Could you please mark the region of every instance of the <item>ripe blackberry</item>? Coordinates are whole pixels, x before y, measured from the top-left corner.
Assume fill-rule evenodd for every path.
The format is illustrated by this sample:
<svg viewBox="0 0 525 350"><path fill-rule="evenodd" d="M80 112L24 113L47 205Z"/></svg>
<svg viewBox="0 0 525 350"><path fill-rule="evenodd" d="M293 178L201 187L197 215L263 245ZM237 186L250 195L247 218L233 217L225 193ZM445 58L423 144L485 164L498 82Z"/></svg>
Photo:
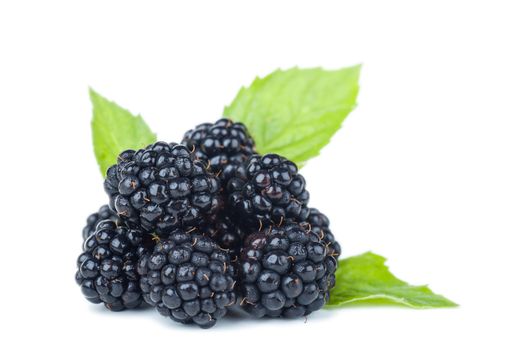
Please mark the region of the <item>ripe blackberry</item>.
<svg viewBox="0 0 525 350"><path fill-rule="evenodd" d="M284 317L291 318L304 316L322 308L329 298L329 291L335 284L335 271L337 267L337 262L335 258L327 254L327 247L314 232L305 230L299 224L286 224L280 227L273 226L265 232L254 233L246 238L244 247L241 251L239 268L241 304L246 311L256 317Z"/></svg>
<svg viewBox="0 0 525 350"><path fill-rule="evenodd" d="M308 216L306 220L302 223L303 227L310 230L320 237L326 246L328 250L328 255L334 256L337 260L341 254L341 246L336 240L333 234L330 229L330 223L328 217L315 208L310 208Z"/></svg>
<svg viewBox="0 0 525 350"><path fill-rule="evenodd" d="M238 255L242 246L245 235L245 231L238 225L226 214L222 214L215 220L204 225L202 229L203 233L214 241L223 249L228 250L232 253L232 260Z"/></svg>
<svg viewBox="0 0 525 350"><path fill-rule="evenodd" d="M235 279L235 272L228 253L222 250L209 238L197 233L191 235L178 228L167 238L159 241L151 254L143 256L139 261L137 269L141 277L140 283L144 300L149 304L156 307L159 312L177 322L186 324L194 323L203 328L210 328L221 318L226 314L226 308L236 303L236 295L234 291Z"/></svg>
<svg viewBox="0 0 525 350"><path fill-rule="evenodd" d="M308 213L306 205L309 199L309 193L305 188L305 180L298 172L297 166L292 162L276 154L268 154L263 156L257 155L251 156L247 162L237 168L235 176L230 179L227 188L228 196L228 203L234 216L250 230L260 229L264 226L275 225L280 225L286 220L293 220L302 221L306 218Z"/></svg>
<svg viewBox="0 0 525 350"><path fill-rule="evenodd" d="M75 278L87 300L93 303L104 303L107 308L113 311L119 311L140 306L142 301L139 283L139 276L136 271L136 264L139 257L145 254L152 245L150 235L145 235L140 231L117 226L112 220L106 220L99 223L94 233L87 238L84 243L84 251L77 259L77 271Z"/></svg>
<svg viewBox="0 0 525 350"><path fill-rule="evenodd" d="M108 205L103 205L97 212L92 214L88 217L86 221L86 225L83 229L82 234L84 240L86 240L90 235L94 233L98 224L102 221L106 220L110 220L114 222L118 222L118 217L116 213L110 209Z"/></svg>
<svg viewBox="0 0 525 350"><path fill-rule="evenodd" d="M226 186L228 180L233 174L237 166L241 164L249 158L255 151L254 141L249 134L245 126L241 123L236 123L228 119L223 118L213 123L206 123L198 125L195 129L190 130L185 133L182 143L187 146L190 150L194 149L195 158L202 160L205 164L209 162L212 173L218 174L224 186Z"/></svg>
<svg viewBox="0 0 525 350"><path fill-rule="evenodd" d="M175 228L179 228L199 225L216 214L221 206L220 185L218 178L207 170L205 163L194 159L187 147L173 143L158 142L137 151L128 150L121 153L118 158L118 163L108 169L104 187L110 198L110 207L116 211L121 219L130 227L139 227L148 232L154 232L161 235L168 233Z"/></svg>

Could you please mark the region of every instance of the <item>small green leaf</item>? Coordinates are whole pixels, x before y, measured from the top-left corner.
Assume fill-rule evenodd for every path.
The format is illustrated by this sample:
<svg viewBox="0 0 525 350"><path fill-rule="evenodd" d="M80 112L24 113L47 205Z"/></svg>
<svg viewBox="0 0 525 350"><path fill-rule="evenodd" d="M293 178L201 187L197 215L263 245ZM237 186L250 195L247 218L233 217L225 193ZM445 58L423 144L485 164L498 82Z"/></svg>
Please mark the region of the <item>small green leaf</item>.
<svg viewBox="0 0 525 350"><path fill-rule="evenodd" d="M90 97L93 105L92 132L93 145L96 158L103 176L105 177L107 169L112 165L116 163L117 157L121 152L127 149L137 149L143 147L156 141L156 136L150 129L141 116L135 116L115 103L104 98L92 89L90 89Z"/></svg>
<svg viewBox="0 0 525 350"><path fill-rule="evenodd" d="M426 286L412 286L394 276L385 265L386 258L369 252L361 255L344 259L339 261L339 267L336 272L336 285L330 294L329 307L339 307L351 304L384 305L401 305L416 308L454 307L458 305L440 295L435 294Z"/></svg>
<svg viewBox="0 0 525 350"><path fill-rule="evenodd" d="M343 121L356 105L356 99L359 88L358 82L360 71L360 65L336 70L325 70L320 68L304 69L294 68L287 70L277 70L263 78L256 78L249 88L241 88L233 102L225 108L224 115L236 121L243 122L248 128L255 141L258 153L277 153L284 156L300 165L304 164L307 160L318 155L321 149L329 142L331 137L340 127Z"/></svg>

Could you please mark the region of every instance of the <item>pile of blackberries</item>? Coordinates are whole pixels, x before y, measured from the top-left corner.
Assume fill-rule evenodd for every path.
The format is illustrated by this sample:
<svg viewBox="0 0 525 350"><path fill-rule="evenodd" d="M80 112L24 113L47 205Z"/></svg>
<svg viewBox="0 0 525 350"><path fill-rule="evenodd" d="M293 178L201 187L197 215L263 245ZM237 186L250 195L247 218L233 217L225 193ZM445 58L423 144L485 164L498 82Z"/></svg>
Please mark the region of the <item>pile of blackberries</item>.
<svg viewBox="0 0 525 350"><path fill-rule="evenodd" d="M309 195L303 178L294 163L276 154L257 155L254 142L244 125L220 118L216 123L201 124L185 134L181 144L157 142L142 149L123 151L107 172L104 187L110 202L90 217L83 231L84 245L77 262L76 280L86 298L93 303L103 303L109 310L116 311L147 305L154 306L161 314L183 324L196 324L203 328L210 328L233 307L241 308L255 317L302 317L322 308L329 298L330 290L335 284L335 272L341 249L330 230L328 218L316 209L308 207Z"/></svg>

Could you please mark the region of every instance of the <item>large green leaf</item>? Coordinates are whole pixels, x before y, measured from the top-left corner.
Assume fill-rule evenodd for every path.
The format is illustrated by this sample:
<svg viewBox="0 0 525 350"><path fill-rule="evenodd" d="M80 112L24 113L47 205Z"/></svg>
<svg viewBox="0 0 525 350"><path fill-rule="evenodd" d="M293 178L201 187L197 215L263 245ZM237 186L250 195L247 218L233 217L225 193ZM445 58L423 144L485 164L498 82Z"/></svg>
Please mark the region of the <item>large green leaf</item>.
<svg viewBox="0 0 525 350"><path fill-rule="evenodd" d="M414 308L425 308L448 307L458 306L457 304L440 295L434 293L426 286L412 286L394 276L385 265L385 258L370 252L361 255L344 259L339 261L339 267L336 272L336 287L331 291L330 300L328 304L329 307L339 307L354 304L373 304L378 305L391 304L402 305Z"/></svg>
<svg viewBox="0 0 525 350"><path fill-rule="evenodd" d="M127 149L137 149L143 147L156 141L156 136L150 129L141 116L135 116L115 103L106 99L92 89L90 89L90 97L93 105L92 134L94 150L96 158L103 176L105 176L108 168L112 165L116 163L117 157L121 152Z"/></svg>
<svg viewBox="0 0 525 350"><path fill-rule="evenodd" d="M340 127L343 121L355 106L359 87L358 83L360 71L360 65L336 70L325 70L321 68L278 70L263 78L256 78L248 88L241 88L234 100L224 111L224 115L246 125L255 141L258 153L277 153L284 156L300 165L304 164L307 160L319 154L320 150L329 142L331 137Z"/></svg>

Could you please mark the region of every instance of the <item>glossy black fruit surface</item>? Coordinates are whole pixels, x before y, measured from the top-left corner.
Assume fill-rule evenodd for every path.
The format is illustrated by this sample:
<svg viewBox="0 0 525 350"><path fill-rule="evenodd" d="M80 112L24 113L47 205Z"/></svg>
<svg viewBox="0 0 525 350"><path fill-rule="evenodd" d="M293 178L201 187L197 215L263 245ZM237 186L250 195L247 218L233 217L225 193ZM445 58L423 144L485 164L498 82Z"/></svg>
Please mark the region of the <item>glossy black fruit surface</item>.
<svg viewBox="0 0 525 350"><path fill-rule="evenodd" d="M223 118L213 123L207 123L201 124L185 133L182 143L187 146L190 150L194 150L195 157L210 165L211 171L219 176L224 186L234 173L237 167L249 158L255 151L255 142L249 134L245 126L241 123L234 122L228 119Z"/></svg>
<svg viewBox="0 0 525 350"><path fill-rule="evenodd" d="M253 155L241 166L237 168L235 175L229 180L227 188L229 210L234 218L245 225L250 230L259 229L264 226L275 225L280 225L287 220L294 220L301 221L307 218L308 212L306 206L309 200L309 193L305 187L305 180L298 172L297 166L292 162L276 154L268 154L263 156Z"/></svg>
<svg viewBox="0 0 525 350"><path fill-rule="evenodd" d="M93 303L103 303L109 309L113 311L119 311L140 306L142 302L142 298L139 283L139 276L136 269L139 257L151 250L154 245L150 235L144 235L141 231L118 226L110 219L99 223L94 233L87 238L84 243L84 252L77 258L77 271L75 278L87 300Z"/></svg>
<svg viewBox="0 0 525 350"><path fill-rule="evenodd" d="M218 213L222 205L219 179L207 170L207 165L196 159L187 147L173 143L158 142L137 151L124 151L119 155L117 164L109 168L104 186L106 191L110 198L110 206L129 227L136 227L148 232L154 232L160 235L166 234L176 228L186 228L190 226L198 226Z"/></svg>
<svg viewBox="0 0 525 350"><path fill-rule="evenodd" d="M241 295L241 304L247 312L256 317L299 317L307 315L323 307L329 299L329 291L335 284L335 271L337 267L337 260L328 254L327 246L314 232L306 230L297 224L286 224L280 227L272 227L257 233L252 234L247 237L241 252L239 264L239 279Z"/></svg>
<svg viewBox="0 0 525 350"><path fill-rule="evenodd" d="M202 328L210 328L227 313L227 307L234 305L236 301L235 284L235 270L231 263L229 254L209 238L197 233L189 234L179 229L172 232L169 238L159 241L151 254L143 256L138 263L138 271L141 276L140 284L146 303L156 307L161 314L183 324L196 324Z"/></svg>
<svg viewBox="0 0 525 350"><path fill-rule="evenodd" d="M97 226L101 221L108 220L112 221L116 223L118 222L118 217L116 213L107 205L103 205L97 212L92 214L88 217L86 221L86 225L83 229L82 234L83 240L87 239L90 235L94 233Z"/></svg>
<svg viewBox="0 0 525 350"><path fill-rule="evenodd" d="M301 225L305 228L314 232L318 236L319 236L326 246L328 251L328 255L334 256L337 260L341 254L341 246L336 240L330 228L330 222L327 216L322 213L317 209L311 207L309 210L308 216L304 222Z"/></svg>

